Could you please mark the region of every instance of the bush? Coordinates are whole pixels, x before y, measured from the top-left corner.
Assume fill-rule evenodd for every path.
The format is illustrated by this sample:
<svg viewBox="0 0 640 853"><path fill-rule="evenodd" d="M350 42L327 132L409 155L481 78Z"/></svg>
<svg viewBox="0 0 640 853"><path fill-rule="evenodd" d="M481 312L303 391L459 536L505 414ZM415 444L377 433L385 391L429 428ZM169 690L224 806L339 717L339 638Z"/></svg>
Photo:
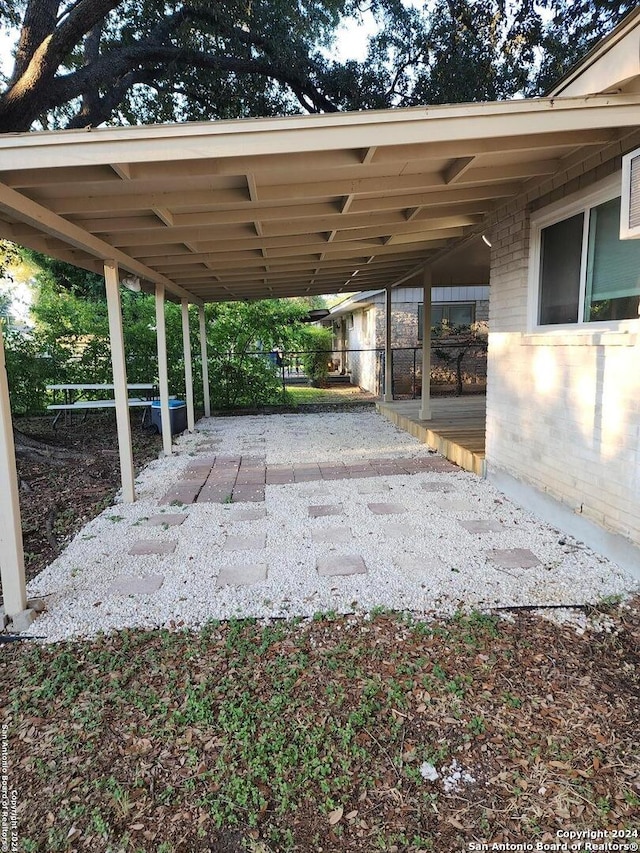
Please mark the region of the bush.
<svg viewBox="0 0 640 853"><path fill-rule="evenodd" d="M314 387L328 387L329 360L332 350L332 332L329 328L314 326L308 326L302 335L304 347L306 351L301 358L305 373L309 378L310 384Z"/></svg>

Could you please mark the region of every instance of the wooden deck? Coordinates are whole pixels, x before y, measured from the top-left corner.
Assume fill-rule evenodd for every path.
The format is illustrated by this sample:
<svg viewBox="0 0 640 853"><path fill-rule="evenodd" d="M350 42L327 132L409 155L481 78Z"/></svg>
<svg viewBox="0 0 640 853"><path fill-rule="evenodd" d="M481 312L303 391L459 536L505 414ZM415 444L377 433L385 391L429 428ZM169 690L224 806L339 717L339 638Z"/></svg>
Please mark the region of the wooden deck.
<svg viewBox="0 0 640 853"><path fill-rule="evenodd" d="M435 398L431 399L432 419L427 421L419 419L420 400L400 401L389 403L380 402L376 403L377 410L400 428L406 431L434 449L459 466L480 476L485 476L486 397L479 396Z"/></svg>

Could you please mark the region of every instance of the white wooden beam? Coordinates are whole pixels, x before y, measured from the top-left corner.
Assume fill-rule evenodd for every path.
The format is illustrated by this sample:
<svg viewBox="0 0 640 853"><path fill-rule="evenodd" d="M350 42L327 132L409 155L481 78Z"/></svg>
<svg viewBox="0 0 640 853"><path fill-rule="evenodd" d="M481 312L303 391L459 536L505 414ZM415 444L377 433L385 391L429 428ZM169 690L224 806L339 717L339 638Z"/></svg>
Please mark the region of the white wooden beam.
<svg viewBox="0 0 640 853"><path fill-rule="evenodd" d="M189 302L185 299L181 299L182 328L185 378L185 389L187 409L187 426L189 432L193 432L195 428L194 397L193 390L193 376L191 346L189 319Z"/></svg>
<svg viewBox="0 0 640 853"><path fill-rule="evenodd" d="M132 177L131 173L131 169L128 163L124 163L111 163L110 166L113 171L124 181L130 181Z"/></svg>
<svg viewBox="0 0 640 853"><path fill-rule="evenodd" d="M191 295L171 281L97 237L63 218L44 206L0 183L0 209L11 217L32 226L45 235L49 235L61 240L68 246L73 246L86 252L95 257L105 261L115 260L122 268L146 280L161 284L177 296L189 298Z"/></svg>
<svg viewBox="0 0 640 853"><path fill-rule="evenodd" d="M204 414L206 418L211 416L208 364L208 354L205 311L203 306L199 306L199 323L202 373L204 408Z"/></svg>
<svg viewBox="0 0 640 853"><path fill-rule="evenodd" d="M172 448L171 420L169 406L168 371L166 340L165 303L165 292L163 284L156 284L155 291L156 325L159 384L163 449L166 456L171 455Z"/></svg>
<svg viewBox="0 0 640 853"><path fill-rule="evenodd" d="M171 228L174 224L174 217L170 210L163 208L151 208L156 217L162 221L164 225Z"/></svg>
<svg viewBox="0 0 640 853"><path fill-rule="evenodd" d="M0 576L2 580L5 613L9 616L14 616L25 610L27 605L23 544L13 430L1 322L0 325Z"/></svg>
<svg viewBox="0 0 640 853"><path fill-rule="evenodd" d="M104 263L105 286L107 301L115 403L119 456L123 497L126 502L135 502L134 470L128 400L127 380L120 292L120 276L117 261L113 260Z"/></svg>
<svg viewBox="0 0 640 853"><path fill-rule="evenodd" d="M432 272L430 266L425 266L423 278L423 319L422 342L422 381L421 402L419 413L419 420L430 420L432 416L430 393L431 369L431 326Z"/></svg>
<svg viewBox="0 0 640 853"><path fill-rule="evenodd" d="M464 175L466 171L470 168L475 159L472 155L471 157L464 157L455 159L453 163L445 170L444 176L444 180L447 185L455 182Z"/></svg>
<svg viewBox="0 0 640 853"><path fill-rule="evenodd" d="M96 129L89 133L83 130L66 131L63 144L60 134L7 134L0 144L4 169L47 168L81 164L88 166L114 162L127 164L181 162L215 158L216 163L239 157L264 156L267 161L277 154L308 153L311 163L326 151L335 162L337 152L348 152L357 163L362 163L362 150L377 144L375 163L400 156L395 147L440 144L451 153L443 156L459 156L451 151L454 142L474 142L467 155L479 153L479 142L486 141L488 147L495 141L521 136L532 138L532 148L544 143L542 135L580 134L637 124L638 94L608 94L585 97L524 99L497 102L421 107L405 110L366 111L306 116L281 117L257 121L227 121ZM257 172L250 160L246 171ZM145 173L136 167L136 177ZM291 168L290 160L282 166Z"/></svg>
<svg viewBox="0 0 640 853"><path fill-rule="evenodd" d="M392 352L392 288L388 286L385 290L385 371L384 396L384 402L393 402L393 375Z"/></svg>

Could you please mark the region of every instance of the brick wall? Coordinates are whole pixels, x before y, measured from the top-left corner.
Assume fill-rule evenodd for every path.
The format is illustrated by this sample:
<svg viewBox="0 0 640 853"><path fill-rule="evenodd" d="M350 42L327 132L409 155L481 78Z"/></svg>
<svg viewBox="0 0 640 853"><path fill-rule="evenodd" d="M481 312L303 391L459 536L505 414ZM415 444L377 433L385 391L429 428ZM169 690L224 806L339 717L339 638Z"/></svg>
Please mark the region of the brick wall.
<svg viewBox="0 0 640 853"><path fill-rule="evenodd" d="M549 494L604 527L640 544L640 333L604 332L562 331L527 333L527 314L530 212L591 185L619 169L620 158L614 148L610 158L576 174L566 173L564 183L557 181L545 191L500 211L492 231L492 262L487 404L487 463L491 468L501 469Z"/></svg>

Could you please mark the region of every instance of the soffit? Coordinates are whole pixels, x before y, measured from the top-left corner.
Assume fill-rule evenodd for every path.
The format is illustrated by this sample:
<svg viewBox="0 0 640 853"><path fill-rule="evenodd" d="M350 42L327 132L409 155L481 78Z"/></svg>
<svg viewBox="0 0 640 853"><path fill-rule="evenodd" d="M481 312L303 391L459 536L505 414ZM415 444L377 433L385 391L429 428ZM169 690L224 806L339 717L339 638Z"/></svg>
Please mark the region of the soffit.
<svg viewBox="0 0 640 853"><path fill-rule="evenodd" d="M481 233L486 218L510 199L526 194L537 184L560 181L582 162L638 129L639 95L614 95L603 97L521 101L270 119L0 136L0 236L101 273L103 259L115 258L123 269L149 282L162 282L172 296L207 301L348 292L393 285L433 263L434 283L477 283L488 280L488 250L472 237Z"/></svg>

